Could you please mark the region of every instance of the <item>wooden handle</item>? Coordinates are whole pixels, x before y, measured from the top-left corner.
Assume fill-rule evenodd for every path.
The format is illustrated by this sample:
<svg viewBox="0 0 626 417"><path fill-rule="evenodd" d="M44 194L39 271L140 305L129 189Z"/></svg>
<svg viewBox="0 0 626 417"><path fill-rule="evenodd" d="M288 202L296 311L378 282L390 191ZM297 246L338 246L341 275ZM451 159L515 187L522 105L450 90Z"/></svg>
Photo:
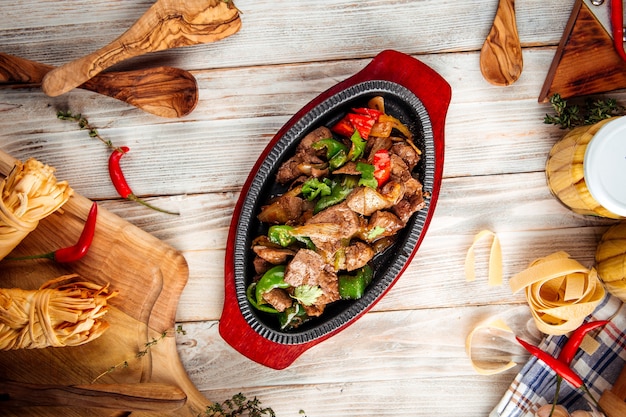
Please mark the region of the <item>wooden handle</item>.
<svg viewBox="0 0 626 417"><path fill-rule="evenodd" d="M0 386L0 407L55 406L96 408L102 408L129 411L170 411L178 409L184 405L187 398L185 393L177 387L171 385L158 383L116 384L101 384L66 386L58 385L44 385L23 383L11 381L1 381Z"/></svg>
<svg viewBox="0 0 626 417"><path fill-rule="evenodd" d="M516 23L514 0L500 0L494 21L491 29L481 50L480 59L480 68L484 78L489 82L495 85L504 86L512 84L520 77L523 66L523 60L521 47L518 33Z"/></svg>
<svg viewBox="0 0 626 417"><path fill-rule="evenodd" d="M88 80L78 87L114 98L132 105L152 114L162 117L182 117L191 113L198 103L198 90L196 78L187 71L181 69L169 67L157 67L130 71L102 73ZM0 83L17 83L40 84L47 73L51 71L54 67L7 54L0 53Z"/></svg>
<svg viewBox="0 0 626 417"><path fill-rule="evenodd" d="M0 83L30 83L37 84L42 82L43 78L54 67L39 63L15 56L4 53L0 53Z"/></svg>
<svg viewBox="0 0 626 417"><path fill-rule="evenodd" d="M220 0L188 0L184 2L177 0L157 0L126 32L109 44L94 52L51 71L43 78L42 89L48 96L58 96L80 85L105 69L123 60L150 52L172 48L216 41L231 35L239 30L241 24L238 12L231 2Z"/></svg>

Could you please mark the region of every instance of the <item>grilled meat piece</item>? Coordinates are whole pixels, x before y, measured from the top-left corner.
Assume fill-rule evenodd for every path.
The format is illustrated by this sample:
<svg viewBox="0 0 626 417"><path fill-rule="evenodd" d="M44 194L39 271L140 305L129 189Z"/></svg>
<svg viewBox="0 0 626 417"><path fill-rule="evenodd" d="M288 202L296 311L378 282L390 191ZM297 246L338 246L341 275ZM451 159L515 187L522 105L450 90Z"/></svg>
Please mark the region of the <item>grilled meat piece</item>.
<svg viewBox="0 0 626 417"><path fill-rule="evenodd" d="M285 184L303 175L311 175L311 171L307 173L307 168L314 166L317 171L317 175L321 175L324 171L316 167L324 162L320 157L321 153L310 146L320 140L333 137L331 131L325 127L320 127L306 135L297 146L295 155L280 166L276 177L276 181L281 184Z"/></svg>
<svg viewBox="0 0 626 417"><path fill-rule="evenodd" d="M275 288L263 294L263 299L278 311L281 312L288 308L292 306L293 300L285 290L279 288Z"/></svg>
<svg viewBox="0 0 626 417"><path fill-rule="evenodd" d="M374 257L375 253L371 247L365 243L360 241L356 241L355 243L345 248L345 263L340 269L344 269L348 271L352 271L364 266Z"/></svg>
<svg viewBox="0 0 626 417"><path fill-rule="evenodd" d="M402 160L407 164L408 170L412 172L415 167L422 157L417 153L413 147L409 145L405 142L398 142L393 145L390 150L390 153L394 154L402 158Z"/></svg>

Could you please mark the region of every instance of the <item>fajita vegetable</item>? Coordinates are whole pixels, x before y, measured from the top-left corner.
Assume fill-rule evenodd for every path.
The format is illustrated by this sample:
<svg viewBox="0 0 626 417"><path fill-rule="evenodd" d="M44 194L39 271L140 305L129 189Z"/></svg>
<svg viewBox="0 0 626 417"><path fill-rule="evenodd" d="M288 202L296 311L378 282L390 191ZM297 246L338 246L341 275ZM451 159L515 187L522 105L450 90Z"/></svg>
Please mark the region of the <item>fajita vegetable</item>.
<svg viewBox="0 0 626 417"><path fill-rule="evenodd" d="M414 214L424 207L427 194L413 172L421 158L421 152L414 143L411 131L397 119L386 114L383 97L375 97L364 107L351 108L335 125L320 127L310 132L300 141L293 156L279 167L276 177L278 183L286 186L287 191L271 200L257 216L268 227L267 232L255 238L252 243L256 276L248 288L247 296L251 306L261 312L275 315L282 329L292 329L313 318L322 315L327 305L344 300L361 299L374 277L372 260L394 243L398 232L404 228Z"/></svg>
<svg viewBox="0 0 626 417"><path fill-rule="evenodd" d="M0 289L0 350L30 349L52 347L75 346L87 343L99 337L108 327L108 323L101 319L107 312L107 301L118 293L109 290L107 286L100 286L82 279L75 274L58 277L45 283L37 290L25 290L17 288L7 289Z"/></svg>
<svg viewBox="0 0 626 417"><path fill-rule="evenodd" d="M8 176L0 184L0 260L8 254L37 226L40 220L46 217L61 207L69 198L73 192L66 181L58 182L54 175L55 169L32 158L24 163L17 161Z"/></svg>

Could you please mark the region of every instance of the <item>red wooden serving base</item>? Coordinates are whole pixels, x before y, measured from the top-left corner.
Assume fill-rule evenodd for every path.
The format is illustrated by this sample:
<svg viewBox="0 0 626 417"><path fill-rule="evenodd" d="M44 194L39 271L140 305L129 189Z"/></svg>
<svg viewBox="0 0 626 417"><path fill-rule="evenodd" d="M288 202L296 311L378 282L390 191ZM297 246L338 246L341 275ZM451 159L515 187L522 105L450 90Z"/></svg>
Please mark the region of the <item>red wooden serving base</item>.
<svg viewBox="0 0 626 417"><path fill-rule="evenodd" d="M378 298L376 302L390 289L410 262L422 240L432 217L438 197L443 170L444 150L444 134L445 120L451 97L451 87L439 74L423 63L405 54L391 50L386 50L377 55L366 67L356 74L325 91L306 105L291 118L272 139L254 166L243 188L242 195L245 195L259 167L270 151L284 134L298 121L313 108L328 98L350 87L363 82L375 80L382 80L396 83L408 89L419 98L426 109L430 118L433 132L436 163L429 210L425 220L423 230L414 248L403 269L389 286ZM298 344L282 344L271 341L257 333L247 322L241 313L236 296L234 266L233 258L237 220L241 212L244 199L240 198L235 208L230 228L226 252L225 271L225 295L224 306L219 325L219 332L223 339L239 352L255 362L274 369L285 369L308 349L346 328L373 307L373 303L352 319L333 331L309 342Z"/></svg>

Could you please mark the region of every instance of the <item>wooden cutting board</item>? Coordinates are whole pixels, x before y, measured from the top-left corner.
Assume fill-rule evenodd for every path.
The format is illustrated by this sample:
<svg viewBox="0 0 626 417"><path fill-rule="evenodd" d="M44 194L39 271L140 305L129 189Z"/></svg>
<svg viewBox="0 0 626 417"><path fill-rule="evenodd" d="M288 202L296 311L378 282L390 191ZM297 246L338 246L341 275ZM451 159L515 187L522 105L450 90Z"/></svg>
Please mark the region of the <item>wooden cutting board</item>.
<svg viewBox="0 0 626 417"><path fill-rule="evenodd" d="M582 0L576 0L571 14L543 85L538 98L539 103L548 102L551 96L557 93L563 98L576 97L607 92L626 87L626 62L622 60L615 50L612 38Z"/></svg>
<svg viewBox="0 0 626 417"><path fill-rule="evenodd" d="M177 354L175 336L175 315L180 295L188 279L188 266L182 254L153 236L100 207L93 244L84 258L72 264L60 265L48 260L12 261L0 260L0 286L7 288L37 289L45 281L65 274L76 273L89 280L101 284L109 283L111 288L119 291L119 295L110 300L111 309L104 319L110 323L110 328L99 338L83 346L0 352L0 379L8 379L24 383L66 385L89 384L103 372L97 383L132 383L155 382L171 384L185 391L188 400L183 408L171 413L156 413L133 412L131 416L151 415L197 416L210 404L194 386L188 377ZM40 222L37 228L13 251L12 256L50 252L54 249L74 244L81 231L92 201L75 193L61 209ZM119 414L105 409L31 407L6 409L0 405L0 416L110 416ZM14 158L0 150L0 178L6 176L14 164ZM147 342L159 338L164 331L168 335L148 350L148 354L138 358L137 353L145 350ZM107 373L108 369L127 360L129 366L121 366Z"/></svg>

